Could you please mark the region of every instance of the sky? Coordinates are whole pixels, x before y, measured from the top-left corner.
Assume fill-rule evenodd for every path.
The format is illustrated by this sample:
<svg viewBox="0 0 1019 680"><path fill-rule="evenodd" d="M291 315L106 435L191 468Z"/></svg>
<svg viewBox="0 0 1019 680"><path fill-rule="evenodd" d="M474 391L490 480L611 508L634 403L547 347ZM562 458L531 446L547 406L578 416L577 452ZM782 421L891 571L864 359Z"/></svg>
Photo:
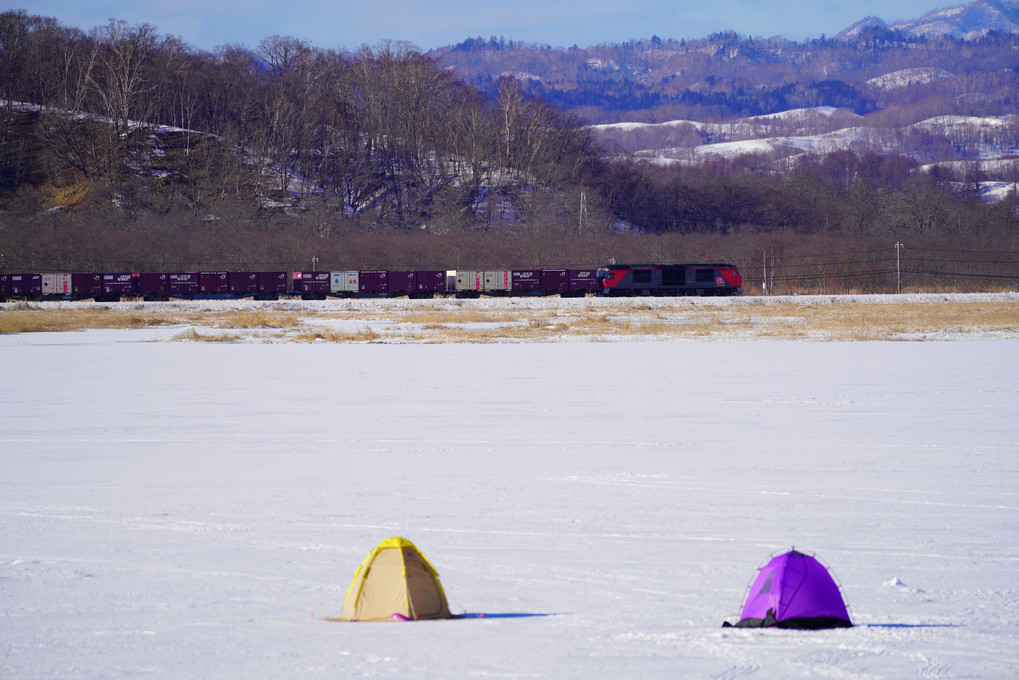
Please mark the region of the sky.
<svg viewBox="0 0 1019 680"><path fill-rule="evenodd" d="M425 51L480 36L562 47L580 47L652 37L686 39L703 37L718 31L733 30L740 34L767 37L778 35L795 40L831 36L866 16L877 16L888 22L916 18L931 10L946 6L937 0L663 0L588 0L582 4L571 0L515 0L501 3L460 0L368 0L146 0L0 0L0 10L18 9L57 19L61 24L86 30L115 18L132 24L149 23L161 34L178 36L193 47L210 51L226 43L256 47L261 40L274 35L289 36L308 41L313 47L354 49L384 40L407 41Z"/></svg>

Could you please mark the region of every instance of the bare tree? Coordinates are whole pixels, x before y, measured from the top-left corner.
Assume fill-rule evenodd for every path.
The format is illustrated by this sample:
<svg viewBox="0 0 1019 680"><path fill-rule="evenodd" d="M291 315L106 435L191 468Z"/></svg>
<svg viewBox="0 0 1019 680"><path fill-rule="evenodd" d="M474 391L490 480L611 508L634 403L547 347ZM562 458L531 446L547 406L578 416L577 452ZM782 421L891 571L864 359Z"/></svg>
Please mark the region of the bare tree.
<svg viewBox="0 0 1019 680"><path fill-rule="evenodd" d="M155 28L148 24L129 26L125 21L112 19L107 25L93 29L91 37L98 52L97 63L91 78L92 91L100 105L100 111L108 117L111 123L106 150L106 170L108 178L113 179L114 171L126 145L132 115L143 97L153 86L150 70L150 60L156 44Z"/></svg>
<svg viewBox="0 0 1019 680"><path fill-rule="evenodd" d="M265 130L263 151L272 164L281 194L287 194L296 168L302 162L302 156L308 145L309 121L309 97L318 74L312 72L312 54L307 42L292 37L275 35L260 42L258 53L270 68L263 93L263 111L265 123Z"/></svg>

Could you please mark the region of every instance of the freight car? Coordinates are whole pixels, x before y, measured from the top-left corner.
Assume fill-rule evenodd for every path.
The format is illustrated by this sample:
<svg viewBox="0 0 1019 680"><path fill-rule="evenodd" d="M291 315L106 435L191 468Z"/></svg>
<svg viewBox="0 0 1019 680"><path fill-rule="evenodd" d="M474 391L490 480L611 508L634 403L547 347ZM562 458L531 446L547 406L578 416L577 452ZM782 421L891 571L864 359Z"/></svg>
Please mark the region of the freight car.
<svg viewBox="0 0 1019 680"><path fill-rule="evenodd" d="M437 270L368 270L292 272L234 272L222 271L178 272L38 274L0 274L0 302L9 298L33 300L43 299L115 301L127 297L156 301L172 299L232 299L247 298L274 300L282 296L298 296L309 301L331 297L395 297L428 298L439 296L474 298L482 296L546 296L579 297L587 295L740 295L742 281L738 269L728 264L650 265L610 265L597 269Z"/></svg>
<svg viewBox="0 0 1019 680"><path fill-rule="evenodd" d="M534 269L532 270L462 270L455 272L454 293L457 298L476 298L483 294L495 296L522 296L559 295L563 297L581 297L589 293L597 293L596 269Z"/></svg>
<svg viewBox="0 0 1019 680"><path fill-rule="evenodd" d="M621 265L613 264L597 269L597 276L600 294L604 296L729 296L742 294L742 278L737 267L730 264L716 263L712 264L653 264Z"/></svg>

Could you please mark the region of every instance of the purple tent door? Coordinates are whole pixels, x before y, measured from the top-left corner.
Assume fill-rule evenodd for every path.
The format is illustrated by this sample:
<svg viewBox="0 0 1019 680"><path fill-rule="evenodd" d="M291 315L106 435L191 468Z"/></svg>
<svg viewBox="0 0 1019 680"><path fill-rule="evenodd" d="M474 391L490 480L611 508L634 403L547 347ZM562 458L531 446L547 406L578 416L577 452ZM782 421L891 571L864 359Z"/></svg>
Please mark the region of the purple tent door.
<svg viewBox="0 0 1019 680"><path fill-rule="evenodd" d="M776 557L763 566L752 584L737 627L773 627L811 629L841 627L848 627L852 625L839 589L826 567L814 558L794 550Z"/></svg>

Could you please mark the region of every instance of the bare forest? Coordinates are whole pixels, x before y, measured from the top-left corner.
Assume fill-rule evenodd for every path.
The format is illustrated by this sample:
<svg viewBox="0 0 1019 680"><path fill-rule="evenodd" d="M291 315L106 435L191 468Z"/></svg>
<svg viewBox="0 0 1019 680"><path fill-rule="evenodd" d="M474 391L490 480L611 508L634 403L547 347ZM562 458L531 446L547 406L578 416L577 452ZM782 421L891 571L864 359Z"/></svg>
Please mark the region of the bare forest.
<svg viewBox="0 0 1019 680"><path fill-rule="evenodd" d="M1004 200L988 202L973 191L977 178L923 170L910 154L846 151L800 154L781 171L753 156L663 166L609 152L596 142L586 110L543 98L522 78L503 74L475 84L436 54L425 54L410 44L389 42L352 51L318 49L296 37L270 36L255 46L229 45L203 52L148 25L113 21L86 31L18 10L0 15L0 271L94 271L199 269L420 268L595 266L606 261L732 261L743 269L749 292L888 292L901 285L938 290L1014 289L1019 283L1019 220L1014 189ZM988 87L1000 89L1001 74Z"/></svg>

